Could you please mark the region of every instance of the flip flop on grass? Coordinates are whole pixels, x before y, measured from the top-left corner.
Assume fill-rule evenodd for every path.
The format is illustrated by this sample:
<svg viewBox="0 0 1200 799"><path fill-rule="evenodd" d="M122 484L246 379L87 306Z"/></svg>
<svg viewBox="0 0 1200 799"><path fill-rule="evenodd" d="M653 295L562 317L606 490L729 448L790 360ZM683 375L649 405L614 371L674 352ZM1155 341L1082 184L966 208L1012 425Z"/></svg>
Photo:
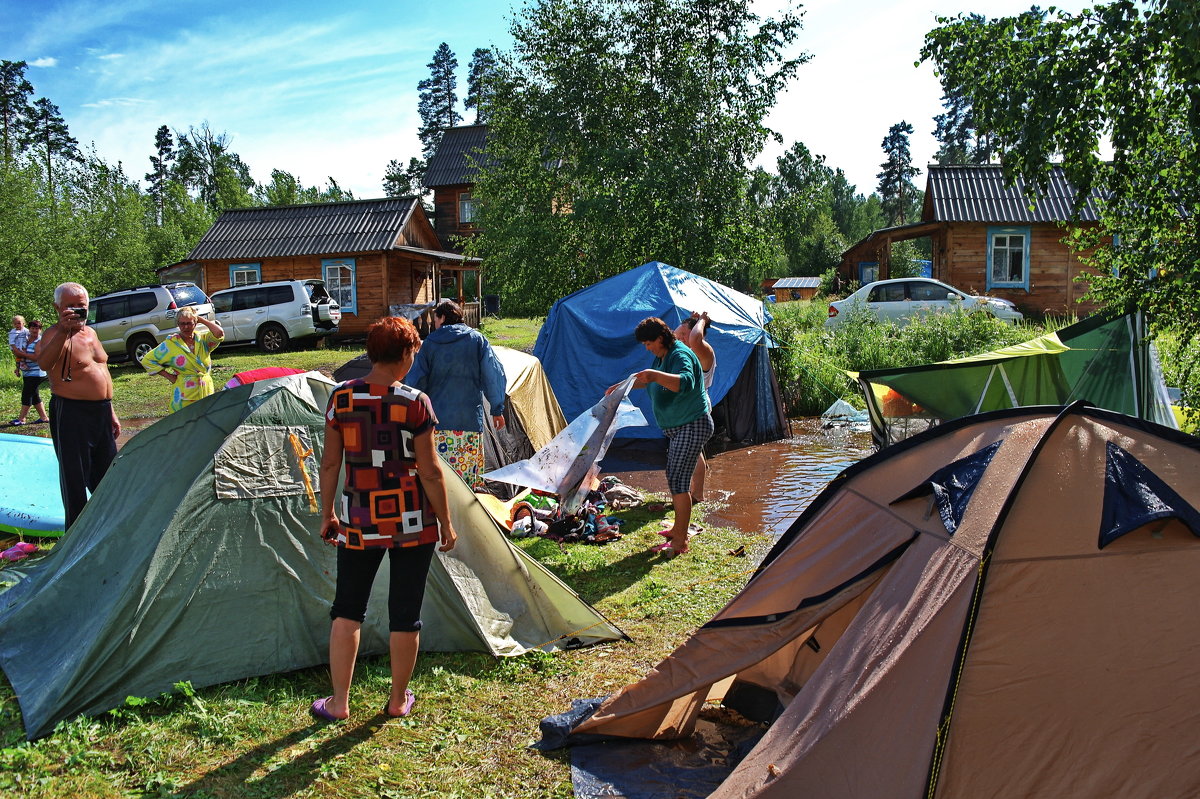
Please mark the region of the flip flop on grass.
<svg viewBox="0 0 1200 799"><path fill-rule="evenodd" d="M327 708L327 704L334 698L331 696L315 700L310 707L310 713L318 720L329 722L336 722L345 721L345 719L334 716Z"/></svg>
<svg viewBox="0 0 1200 799"><path fill-rule="evenodd" d="M390 698L385 704L383 711L384 715L390 718L402 718L409 715L415 703L415 694L410 689L406 689L404 702L400 712L395 714L390 712Z"/></svg>

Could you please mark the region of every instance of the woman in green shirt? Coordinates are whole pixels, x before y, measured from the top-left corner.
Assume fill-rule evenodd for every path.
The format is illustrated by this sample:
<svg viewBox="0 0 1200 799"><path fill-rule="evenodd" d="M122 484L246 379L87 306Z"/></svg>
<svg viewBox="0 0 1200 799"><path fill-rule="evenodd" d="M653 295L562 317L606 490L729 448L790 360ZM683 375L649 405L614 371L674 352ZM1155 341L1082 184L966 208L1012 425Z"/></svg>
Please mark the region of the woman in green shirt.
<svg viewBox="0 0 1200 799"><path fill-rule="evenodd" d="M639 323L634 335L656 359L652 366L637 373L633 388L648 387L655 421L669 439L666 475L674 512L674 522L669 532L670 542L660 550L670 557L688 551L688 530L692 507L691 484L692 476L704 447L714 431L710 402L705 388L702 368L695 353L677 340L671 328L661 319L652 316Z"/></svg>

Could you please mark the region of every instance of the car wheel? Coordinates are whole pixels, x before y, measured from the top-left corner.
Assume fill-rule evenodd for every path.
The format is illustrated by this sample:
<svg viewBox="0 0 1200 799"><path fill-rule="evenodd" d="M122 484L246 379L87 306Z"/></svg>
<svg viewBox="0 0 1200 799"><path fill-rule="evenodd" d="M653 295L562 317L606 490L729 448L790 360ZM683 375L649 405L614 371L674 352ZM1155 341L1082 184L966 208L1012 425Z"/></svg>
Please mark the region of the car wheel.
<svg viewBox="0 0 1200 799"><path fill-rule="evenodd" d="M269 323L260 328L257 338L257 345L260 350L269 354L279 353L285 351L289 342L289 335L279 324Z"/></svg>
<svg viewBox="0 0 1200 799"><path fill-rule="evenodd" d="M151 336L145 335L138 335L129 340L127 350L134 361L140 362L143 357L157 346L156 342Z"/></svg>

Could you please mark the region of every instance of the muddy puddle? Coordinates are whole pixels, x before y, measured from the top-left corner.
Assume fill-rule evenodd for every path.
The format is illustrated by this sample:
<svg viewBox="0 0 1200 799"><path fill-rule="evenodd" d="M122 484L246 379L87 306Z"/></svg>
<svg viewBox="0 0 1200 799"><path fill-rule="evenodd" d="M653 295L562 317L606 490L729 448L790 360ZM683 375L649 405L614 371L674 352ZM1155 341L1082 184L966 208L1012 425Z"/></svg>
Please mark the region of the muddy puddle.
<svg viewBox="0 0 1200 799"><path fill-rule="evenodd" d="M709 458L710 468L706 484L705 519L709 525L734 527L742 531L778 535L806 508L811 500L843 469L873 452L870 433L836 429L822 430L820 418L792 419L792 439L719 452ZM661 468L640 468L626 457L614 462L613 473L623 481L644 491L666 492L665 477Z"/></svg>
<svg viewBox="0 0 1200 799"><path fill-rule="evenodd" d="M122 447L135 435L145 429L158 420L158 417L152 417L148 418L140 417L134 417L121 420L121 432L116 442L119 450Z"/></svg>

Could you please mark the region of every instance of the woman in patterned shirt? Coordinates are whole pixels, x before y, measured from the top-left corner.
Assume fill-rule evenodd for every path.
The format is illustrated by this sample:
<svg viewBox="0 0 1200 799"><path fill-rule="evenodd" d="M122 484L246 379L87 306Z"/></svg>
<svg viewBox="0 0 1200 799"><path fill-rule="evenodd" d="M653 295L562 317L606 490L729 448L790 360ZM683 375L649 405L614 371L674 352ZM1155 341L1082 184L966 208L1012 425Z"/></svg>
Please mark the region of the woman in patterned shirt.
<svg viewBox="0 0 1200 799"><path fill-rule="evenodd" d="M334 721L349 718L349 691L372 582L386 552L390 562L389 618L392 691L383 712L393 718L409 714L416 697L407 687L416 662L421 624L419 616L434 547L446 552L455 546L456 536L449 516L447 496L432 436L437 419L426 395L399 382L407 375L421 341L411 322L395 317L380 319L369 327L366 350L373 369L363 378L343 383L332 394L326 416L325 447L321 466L322 538L338 547L335 600L331 609L330 664L333 694L311 704L311 713L321 720ZM343 463L346 479L338 510L334 504Z"/></svg>

